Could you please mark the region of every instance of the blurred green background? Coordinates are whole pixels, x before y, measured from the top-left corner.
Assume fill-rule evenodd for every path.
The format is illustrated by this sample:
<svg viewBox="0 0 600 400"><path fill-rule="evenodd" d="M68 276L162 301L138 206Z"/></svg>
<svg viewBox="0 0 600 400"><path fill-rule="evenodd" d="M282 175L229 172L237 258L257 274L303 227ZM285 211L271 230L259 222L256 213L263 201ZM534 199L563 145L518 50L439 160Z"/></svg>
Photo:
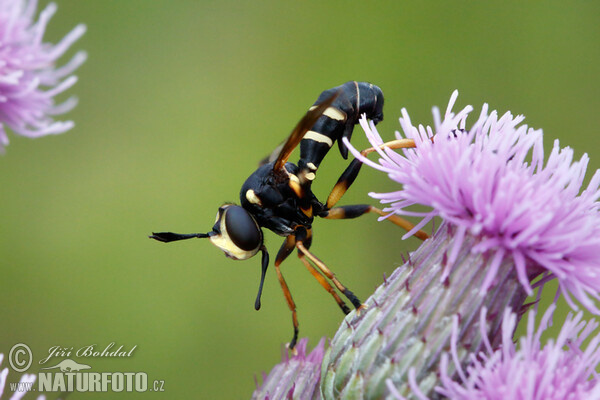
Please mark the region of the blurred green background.
<svg viewBox="0 0 600 400"><path fill-rule="evenodd" d="M61 0L44 39L55 42L81 21L89 26L86 35L70 50L86 49L90 59L77 71L80 81L69 93L80 97L80 105L66 117L76 122L76 128L65 134L32 141L12 135L6 154L0 158L1 259L3 268L0 349L5 354L17 341L30 345L36 362L53 346L78 347L96 343L100 349L112 342L136 349L132 358L89 360L95 371L143 371L166 382L164 394L132 394L141 398L249 398L254 386L253 375L268 370L280 359L282 344L290 340L291 318L273 271L269 270L260 313L253 310L260 269L259 257L241 263L227 259L206 240L163 244L146 239L150 231L205 232L212 228L217 207L225 201L238 201L238 189L260 160L284 138L321 91L350 80L366 80L381 86L386 96L385 116L379 131L391 139L402 107L407 107L413 122L431 123L431 105L445 107L453 89L459 89L458 107L473 103L477 114L485 101L494 109L527 115L527 124L544 129L547 148L555 138L576 149L577 157L589 152L592 172L600 166L600 147L598 137L600 35L599 2L471 2L223 1ZM352 221L316 221L313 249L362 300L401 262L400 254L419 246L415 238L402 243L400 230L369 217ZM298 307L302 337L310 337L310 348L323 336L332 337L344 315L299 262L292 256L282 267ZM391 190L385 176L365 168L343 203L373 202L366 192ZM322 200L347 164L335 148L324 162L313 188ZM282 239L267 232L266 241L273 257ZM352 142L361 149L367 144L358 127ZM102 395L74 394L68 398L120 397L114 393ZM554 293L550 286L545 297L550 301Z"/></svg>

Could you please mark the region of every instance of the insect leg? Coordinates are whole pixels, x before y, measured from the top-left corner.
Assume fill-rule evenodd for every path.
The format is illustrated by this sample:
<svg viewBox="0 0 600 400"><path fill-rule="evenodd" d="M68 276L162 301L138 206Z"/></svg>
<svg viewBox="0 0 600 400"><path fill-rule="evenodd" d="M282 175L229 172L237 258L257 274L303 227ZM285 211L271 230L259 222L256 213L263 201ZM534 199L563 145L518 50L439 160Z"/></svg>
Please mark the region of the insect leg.
<svg viewBox="0 0 600 400"><path fill-rule="evenodd" d="M356 178L363 164L361 161L355 158L341 175L328 197L326 204L328 209L333 208L349 188ZM382 149L386 147L391 149L410 148L414 148L415 146L414 140L410 139L401 139L384 143L377 148ZM376 150L375 146L361 151L361 155L365 156Z"/></svg>
<svg viewBox="0 0 600 400"><path fill-rule="evenodd" d="M313 267L301 251L298 251L298 256L301 261L306 267L316 280L320 283L323 288L333 296L339 306L345 314L349 314L350 310L334 289L318 270ZM305 248L309 249L312 241L312 229L303 229L298 232Z"/></svg>
<svg viewBox="0 0 600 400"><path fill-rule="evenodd" d="M360 205L351 205L336 207L322 212L319 216L328 219L349 219L356 218L369 212L372 212L382 216L386 216L386 219L395 224L408 231L412 230L414 228L414 224L405 219L393 214L391 215L387 214L380 209L366 204ZM420 230L413 235L422 240L426 240L429 236L424 231Z"/></svg>
<svg viewBox="0 0 600 400"><path fill-rule="evenodd" d="M359 311L366 308L357 297L338 280L332 272L333 271L329 270L325 264L308 250L301 241L297 241L296 246L300 252L306 256L328 279L332 281L336 288L346 296L355 307Z"/></svg>
<svg viewBox="0 0 600 400"><path fill-rule="evenodd" d="M297 342L299 329L298 328L299 325L298 322L296 310L296 306L293 300L291 293L283 276L280 269L279 264L275 264L276 273L282 289L285 298L290 309L292 313L292 319L294 331L292 339L288 345L288 347L292 352L296 352L294 348Z"/></svg>
<svg viewBox="0 0 600 400"><path fill-rule="evenodd" d="M339 296L335 290L327 281L310 263L302 253L298 253L299 258L309 271L314 277L321 285L324 289L332 295L337 303L344 313L345 314L349 314L350 310L343 300Z"/></svg>
<svg viewBox="0 0 600 400"><path fill-rule="evenodd" d="M280 265L289 255L294 250L296 241L296 237L294 235L290 235L286 237L284 242L280 248L276 256L275 265Z"/></svg>
<svg viewBox="0 0 600 400"><path fill-rule="evenodd" d="M291 311L294 330L293 338L288 345L288 348L295 354L296 352L294 348L297 342L298 336L298 322L296 310L296 306L294 302L290 291L280 269L280 265L295 248L296 239L294 235L288 235L282 245L276 257L274 264L276 271L284 296Z"/></svg>

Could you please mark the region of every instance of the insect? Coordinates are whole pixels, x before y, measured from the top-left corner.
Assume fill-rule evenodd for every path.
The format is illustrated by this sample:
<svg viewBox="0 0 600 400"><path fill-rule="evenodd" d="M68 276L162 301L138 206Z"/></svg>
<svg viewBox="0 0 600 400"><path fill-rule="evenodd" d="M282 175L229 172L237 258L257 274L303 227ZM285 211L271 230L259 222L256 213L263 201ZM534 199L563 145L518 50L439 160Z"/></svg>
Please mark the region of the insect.
<svg viewBox="0 0 600 400"><path fill-rule="evenodd" d="M255 310L260 309L262 291L270 256L264 243L262 228L267 228L286 239L276 255L274 265L278 279L291 312L294 332L288 347L293 351L298 337L298 322L295 304L288 286L280 270L281 263L296 249L300 260L317 280L333 297L344 313L348 314L350 310L335 289L348 299L358 312L365 307L352 291L342 284L328 267L309 250L312 240L312 224L315 217L330 219L342 219L355 218L370 212L385 215L382 211L369 205L335 206L354 181L362 164L358 159L354 159L338 180L325 203L321 203L310 188L322 161L337 139L342 158L348 158L348 150L340 139L344 137L350 139L354 127L363 113L376 124L383 119L383 94L380 88L370 83L352 81L322 92L315 103L298 123L286 141L275 149L248 178L243 185L240 192L241 205L225 204L219 207L213 229L207 233L179 234L171 232L156 232L149 237L164 242L195 238L207 238L230 258L237 260L248 259L262 252L261 275L258 292L255 302ZM406 139L389 143L391 148L414 147L414 142ZM414 228L409 222L393 215L389 220L407 229ZM297 164L288 162L291 152L300 145L300 158ZM420 231L416 236L423 239L428 236ZM362 152L366 155L376 149L372 148Z"/></svg>

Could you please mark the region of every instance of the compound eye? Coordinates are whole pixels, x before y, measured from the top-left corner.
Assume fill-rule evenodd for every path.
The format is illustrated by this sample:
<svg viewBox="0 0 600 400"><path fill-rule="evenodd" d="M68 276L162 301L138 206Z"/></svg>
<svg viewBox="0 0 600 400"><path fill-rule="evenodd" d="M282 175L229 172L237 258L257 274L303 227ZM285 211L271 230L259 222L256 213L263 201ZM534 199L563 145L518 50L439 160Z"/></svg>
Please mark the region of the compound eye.
<svg viewBox="0 0 600 400"><path fill-rule="evenodd" d="M236 246L243 250L247 251L256 250L261 245L262 239L262 233L253 217L243 208L239 206L230 206L226 208L225 217L225 226L228 236Z"/></svg>

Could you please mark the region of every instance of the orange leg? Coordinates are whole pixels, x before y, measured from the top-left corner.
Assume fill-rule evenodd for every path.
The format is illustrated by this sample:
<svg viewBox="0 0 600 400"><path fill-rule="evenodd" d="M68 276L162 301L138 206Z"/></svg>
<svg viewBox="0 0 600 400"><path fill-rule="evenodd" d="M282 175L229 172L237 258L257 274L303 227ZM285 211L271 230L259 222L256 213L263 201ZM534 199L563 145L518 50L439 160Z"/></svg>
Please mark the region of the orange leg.
<svg viewBox="0 0 600 400"><path fill-rule="evenodd" d="M334 207L320 214L321 217L328 219L346 219L355 218L370 212L383 216L387 216L387 220L395 224L408 231L412 230L414 226L412 223L396 215L391 215L387 214L380 209L369 205L349 205L347 206ZM426 240L429 236L424 231L420 230L415 233L416 237L422 240Z"/></svg>
<svg viewBox="0 0 600 400"><path fill-rule="evenodd" d="M381 210L375 207L369 206L363 206L363 212L358 214L354 210L350 211L348 207L357 207L359 206L334 207L350 187L356 178L363 164L360 160L355 158L343 173L334 186L328 197L326 204L328 212L324 218L335 219L354 218L368 212L373 212L382 216L388 215ZM415 148L415 143L413 139L400 139L384 143L377 147L381 149L386 148L394 149L407 148ZM414 224L396 215L393 215L386 218L391 222L399 226L408 231L414 228ZM419 231L414 235L423 241L429 237L424 231ZM364 157L376 150L375 146L361 151L361 153Z"/></svg>
<svg viewBox="0 0 600 400"><path fill-rule="evenodd" d="M297 342L299 329L299 326L297 317L296 306L293 300L291 293L283 276L280 269L279 265L275 264L276 273L282 289L284 296L289 307L292 313L292 318L294 330L293 337L289 344L288 343L288 347L295 355L296 353L294 348Z"/></svg>
<svg viewBox="0 0 600 400"><path fill-rule="evenodd" d="M344 302L339 296L335 290L327 281L310 263L301 252L298 256L302 262L313 276L314 276L324 289L332 295L339 306L345 314L349 314L350 310Z"/></svg>
<svg viewBox="0 0 600 400"><path fill-rule="evenodd" d="M355 307L358 312L367 307L361 303L359 299L338 280L333 272L319 259L310 252L304 245L301 241L297 241L296 246L300 252L306 256L318 269L322 273L330 280L331 280L336 288L348 298Z"/></svg>

